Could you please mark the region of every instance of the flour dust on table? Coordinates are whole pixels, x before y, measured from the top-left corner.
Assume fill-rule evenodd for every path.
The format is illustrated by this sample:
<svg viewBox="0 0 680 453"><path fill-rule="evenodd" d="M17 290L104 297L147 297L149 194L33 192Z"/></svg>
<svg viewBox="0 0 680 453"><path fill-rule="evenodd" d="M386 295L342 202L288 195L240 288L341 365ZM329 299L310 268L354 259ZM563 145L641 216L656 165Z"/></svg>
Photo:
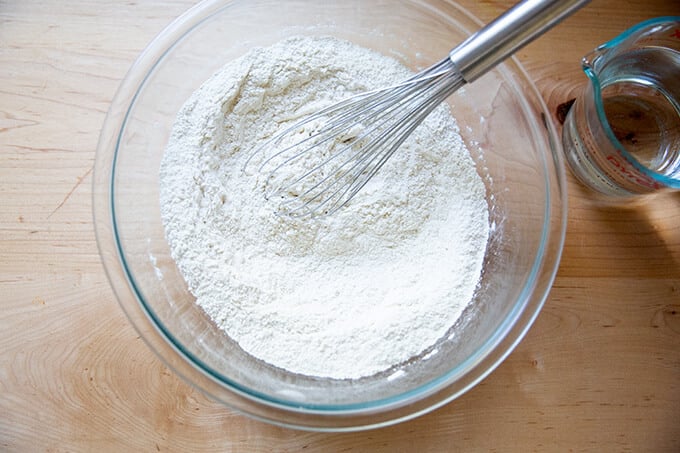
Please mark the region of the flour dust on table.
<svg viewBox="0 0 680 453"><path fill-rule="evenodd" d="M258 146L305 115L355 93L395 84L413 74L396 60L351 43L328 37L295 37L268 47L255 49L221 69L191 96L179 112L160 168L160 197L162 217L173 257L198 305L246 352L274 366L299 374L340 379L358 378L384 371L428 350L449 331L473 296L481 271L489 229L485 187L458 132L457 125L446 104L436 109L350 204L330 216L302 219L276 214L276 205L264 198L266 175L243 172L244 164Z"/></svg>

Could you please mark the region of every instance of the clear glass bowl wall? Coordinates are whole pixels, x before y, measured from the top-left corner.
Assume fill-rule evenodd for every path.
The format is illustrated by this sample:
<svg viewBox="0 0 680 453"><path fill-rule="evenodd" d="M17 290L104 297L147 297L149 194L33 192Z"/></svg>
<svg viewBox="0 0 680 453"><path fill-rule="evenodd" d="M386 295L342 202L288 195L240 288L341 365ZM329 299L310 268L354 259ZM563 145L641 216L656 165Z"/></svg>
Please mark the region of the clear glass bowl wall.
<svg viewBox="0 0 680 453"><path fill-rule="evenodd" d="M425 361L420 356L384 373L355 381L312 378L285 372L247 355L197 307L170 255L160 217L158 193L159 164L176 114L186 99L220 67L256 46L267 46L292 35L332 35L395 57L416 71L444 57L451 48L479 28L480 23L455 3L444 1L353 1L342 2L212 1L201 3L171 24L147 48L129 72L114 99L101 136L95 168L94 193L95 226L103 262L119 302L146 343L181 377L231 408L272 423L308 429L351 430L391 424L427 412L462 394L495 368L524 335L541 308L554 277L564 238L566 199L560 149L540 96L518 63L512 59L451 97L449 103L486 184L492 229L482 277L473 302L447 336L436 345L438 352Z"/></svg>

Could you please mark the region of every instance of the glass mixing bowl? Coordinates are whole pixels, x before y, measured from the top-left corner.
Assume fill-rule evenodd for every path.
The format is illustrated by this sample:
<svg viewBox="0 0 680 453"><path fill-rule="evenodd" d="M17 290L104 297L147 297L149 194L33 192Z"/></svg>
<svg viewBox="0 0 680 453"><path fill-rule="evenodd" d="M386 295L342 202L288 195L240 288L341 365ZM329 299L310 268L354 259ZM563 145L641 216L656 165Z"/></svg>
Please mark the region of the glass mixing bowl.
<svg viewBox="0 0 680 453"><path fill-rule="evenodd" d="M388 372L356 380L333 380L295 375L270 366L249 355L212 323L195 302L172 259L164 236L159 207L159 165L177 111L194 90L218 69L255 46L267 46L293 35L332 35L395 57L416 71L444 57L451 48L479 28L482 24L454 2L429 0L316 2L299 0L287 2L263 1L210 1L199 4L172 23L145 50L127 74L113 100L101 134L94 174L94 217L100 253L111 284L124 311L146 342L169 367L191 384L235 410L272 423L299 428L341 431L383 426L421 415L461 395L490 373L519 342L541 309L556 273L565 234L566 198L563 164L556 135L541 97L517 61L511 59L451 97L448 101L486 185L491 229L481 280L472 302L448 334L436 344L437 353L415 358Z"/></svg>

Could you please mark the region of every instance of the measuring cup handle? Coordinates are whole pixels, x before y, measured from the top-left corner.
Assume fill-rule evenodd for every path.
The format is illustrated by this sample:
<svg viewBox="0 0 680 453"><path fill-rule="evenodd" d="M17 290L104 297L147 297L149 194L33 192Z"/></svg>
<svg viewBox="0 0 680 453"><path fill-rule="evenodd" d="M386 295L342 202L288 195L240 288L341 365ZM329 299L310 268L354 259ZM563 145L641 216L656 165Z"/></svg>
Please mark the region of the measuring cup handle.
<svg viewBox="0 0 680 453"><path fill-rule="evenodd" d="M589 2L591 0L523 0L474 34L450 52L449 57L463 76L466 82L471 82L492 68L522 47L541 35Z"/></svg>

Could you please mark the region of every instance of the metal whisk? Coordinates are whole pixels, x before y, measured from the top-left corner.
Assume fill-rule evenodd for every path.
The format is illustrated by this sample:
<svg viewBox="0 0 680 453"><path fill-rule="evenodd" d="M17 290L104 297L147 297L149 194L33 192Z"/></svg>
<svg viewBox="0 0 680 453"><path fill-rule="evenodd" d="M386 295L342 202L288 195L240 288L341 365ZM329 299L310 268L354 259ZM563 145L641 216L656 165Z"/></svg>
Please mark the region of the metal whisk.
<svg viewBox="0 0 680 453"><path fill-rule="evenodd" d="M279 212L285 215L300 217L331 214L347 204L381 168L420 123L443 101L463 85L478 78L520 48L542 34L586 4L590 0L523 0L452 50L446 58L397 85L356 95L308 116L277 135L260 147L249 157L246 167L252 162L255 155L268 151L268 156L259 166L258 171L266 174L265 198L280 199ZM291 178L282 177L286 170L296 170L298 165L305 169ZM310 128L313 132L304 134L299 133Z"/></svg>

